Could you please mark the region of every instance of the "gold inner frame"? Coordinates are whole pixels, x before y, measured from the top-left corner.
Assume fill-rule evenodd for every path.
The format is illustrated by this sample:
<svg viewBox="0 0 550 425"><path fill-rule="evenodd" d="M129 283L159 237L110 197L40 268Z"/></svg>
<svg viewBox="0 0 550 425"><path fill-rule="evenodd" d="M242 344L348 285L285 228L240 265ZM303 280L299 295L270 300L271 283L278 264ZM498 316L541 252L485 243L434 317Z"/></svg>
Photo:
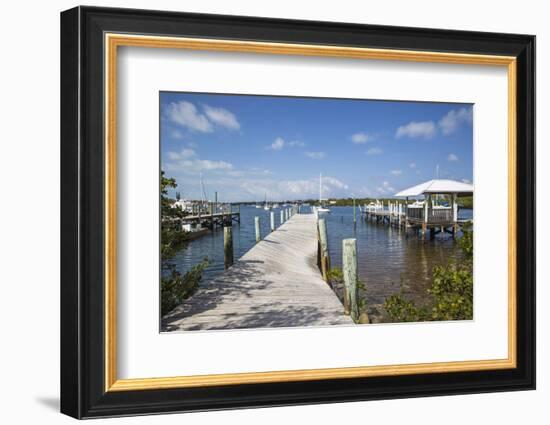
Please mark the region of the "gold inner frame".
<svg viewBox="0 0 550 425"><path fill-rule="evenodd" d="M105 41L105 217L105 391L122 391L262 383L364 377L491 370L515 368L517 364L516 347L516 287L517 283L516 268L517 249L516 228L516 90L516 57L486 55L330 46L208 39L150 36L106 33ZM117 242L116 213L116 181L117 65L117 49L121 46L237 52L290 55L316 56L399 61L502 66L507 68L508 76L508 357L504 359L444 362L354 367L239 373L129 379L118 379L116 369L117 356L116 289Z"/></svg>

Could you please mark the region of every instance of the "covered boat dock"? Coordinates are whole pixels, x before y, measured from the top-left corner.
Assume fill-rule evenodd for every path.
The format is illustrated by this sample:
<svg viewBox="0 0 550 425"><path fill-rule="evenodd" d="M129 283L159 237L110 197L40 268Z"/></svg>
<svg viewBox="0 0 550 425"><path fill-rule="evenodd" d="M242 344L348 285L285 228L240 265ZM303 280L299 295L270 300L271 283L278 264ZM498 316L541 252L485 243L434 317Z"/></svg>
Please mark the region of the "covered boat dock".
<svg viewBox="0 0 550 425"><path fill-rule="evenodd" d="M462 224L458 218L458 205L457 198L461 196L472 196L474 188L472 184L453 180L441 179L434 179L428 181L396 193L395 196L406 199L406 207L402 209L403 218L406 228L419 228L423 237L430 231L430 238L441 232L451 233L454 237ZM423 197L422 201L417 201L409 205L409 198L413 198L417 199ZM438 201L441 196L451 200L443 204Z"/></svg>

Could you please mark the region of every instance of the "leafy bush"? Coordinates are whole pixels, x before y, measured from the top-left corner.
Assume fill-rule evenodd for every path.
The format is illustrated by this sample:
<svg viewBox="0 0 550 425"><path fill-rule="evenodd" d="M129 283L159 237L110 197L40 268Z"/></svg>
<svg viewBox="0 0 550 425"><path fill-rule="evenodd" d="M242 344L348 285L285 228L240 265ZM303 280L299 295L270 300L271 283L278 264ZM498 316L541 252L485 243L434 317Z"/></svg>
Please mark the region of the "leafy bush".
<svg viewBox="0 0 550 425"><path fill-rule="evenodd" d="M161 278L161 314L163 317L195 292L202 278L202 272L208 265L208 259L206 258L182 276L169 261L175 254L180 247L189 240L189 232L183 231L174 224L178 222L177 218L182 218L185 214L181 209L172 207L171 200L167 197L168 188L176 188L177 186L175 179L165 177L164 171L161 171L160 191L161 193L161 234L160 251L163 270L169 270L171 274L166 278Z"/></svg>
<svg viewBox="0 0 550 425"><path fill-rule="evenodd" d="M385 299L384 308L391 318L393 322L415 322L428 320L427 310L425 308L417 307L413 301L406 300L402 295L392 295Z"/></svg>
<svg viewBox="0 0 550 425"><path fill-rule="evenodd" d="M173 269L170 277L161 279L161 313L163 317L195 292L202 278L202 272L208 265L208 260L206 257L202 262L196 265L190 270L182 276L180 273Z"/></svg>

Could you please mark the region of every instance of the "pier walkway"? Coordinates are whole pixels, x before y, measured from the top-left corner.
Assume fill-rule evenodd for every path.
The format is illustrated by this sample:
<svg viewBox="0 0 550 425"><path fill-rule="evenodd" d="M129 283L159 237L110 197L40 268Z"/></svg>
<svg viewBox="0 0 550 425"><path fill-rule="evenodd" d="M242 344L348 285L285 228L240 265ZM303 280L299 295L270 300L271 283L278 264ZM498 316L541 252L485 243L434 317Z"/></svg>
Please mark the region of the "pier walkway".
<svg viewBox="0 0 550 425"><path fill-rule="evenodd" d="M196 293L162 319L162 331L228 329L274 327L315 326L354 324L352 319L344 314L342 304L330 287L323 280L317 264L318 238L314 214L296 214L253 247L220 276L209 282L201 283Z"/></svg>

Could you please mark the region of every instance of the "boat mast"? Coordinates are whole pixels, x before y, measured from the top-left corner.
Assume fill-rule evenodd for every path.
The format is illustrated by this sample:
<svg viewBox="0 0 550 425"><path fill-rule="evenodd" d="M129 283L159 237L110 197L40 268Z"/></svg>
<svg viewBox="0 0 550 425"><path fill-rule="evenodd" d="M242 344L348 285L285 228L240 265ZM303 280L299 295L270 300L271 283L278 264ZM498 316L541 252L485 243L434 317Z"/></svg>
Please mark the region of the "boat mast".
<svg viewBox="0 0 550 425"><path fill-rule="evenodd" d="M206 194L202 177L202 172L200 172L200 180L201 198L201 204L204 206L206 202L207 198Z"/></svg>
<svg viewBox="0 0 550 425"><path fill-rule="evenodd" d="M321 206L322 204L322 173L320 173L319 186L319 202Z"/></svg>

